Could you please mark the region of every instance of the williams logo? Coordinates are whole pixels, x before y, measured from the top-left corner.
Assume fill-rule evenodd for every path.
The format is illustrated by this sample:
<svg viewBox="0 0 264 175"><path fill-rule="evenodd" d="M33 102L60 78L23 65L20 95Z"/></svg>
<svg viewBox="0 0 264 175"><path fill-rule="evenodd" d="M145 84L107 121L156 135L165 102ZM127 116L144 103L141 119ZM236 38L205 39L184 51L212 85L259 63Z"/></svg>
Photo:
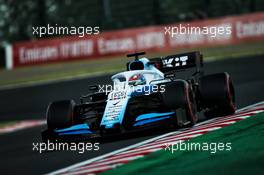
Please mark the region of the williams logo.
<svg viewBox="0 0 264 175"><path fill-rule="evenodd" d="M188 56L183 56L179 57L173 57L165 59L162 61L164 66L167 67L174 67L183 66L187 65Z"/></svg>

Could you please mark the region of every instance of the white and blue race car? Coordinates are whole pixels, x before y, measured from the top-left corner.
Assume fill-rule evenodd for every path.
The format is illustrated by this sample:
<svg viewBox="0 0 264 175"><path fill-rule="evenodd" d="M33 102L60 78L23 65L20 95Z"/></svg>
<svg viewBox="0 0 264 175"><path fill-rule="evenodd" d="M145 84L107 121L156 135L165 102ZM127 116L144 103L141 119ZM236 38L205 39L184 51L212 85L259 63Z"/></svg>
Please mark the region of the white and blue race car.
<svg viewBox="0 0 264 175"><path fill-rule="evenodd" d="M129 57L135 57L135 59L127 63L127 71L115 74L111 77L113 84L101 87L97 85L90 86L90 89L93 93L80 97L80 103L76 104L73 100L69 100L57 101L50 103L47 109L47 129L42 132L42 139L46 140L70 138L89 138L106 136L134 131L140 129L148 129L153 127L164 128L164 127L176 129L185 126L193 126L198 120L198 113L208 117L223 116L235 113L235 96L233 84L228 73L225 72L208 75L204 75L203 69L203 60L200 52L192 52L149 59L145 57L139 58L144 52L126 55Z"/></svg>

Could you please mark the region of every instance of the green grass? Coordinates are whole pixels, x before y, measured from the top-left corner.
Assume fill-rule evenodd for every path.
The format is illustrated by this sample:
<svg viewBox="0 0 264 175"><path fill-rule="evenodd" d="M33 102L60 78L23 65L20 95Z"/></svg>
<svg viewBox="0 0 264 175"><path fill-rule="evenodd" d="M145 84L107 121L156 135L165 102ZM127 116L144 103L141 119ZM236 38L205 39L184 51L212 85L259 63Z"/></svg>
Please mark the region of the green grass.
<svg viewBox="0 0 264 175"><path fill-rule="evenodd" d="M123 70L125 70L125 63L130 60L123 56L119 56L117 57L106 57L98 59L68 62L66 63L49 64L38 66L24 67L15 69L11 71L3 70L0 71L0 85L2 88L10 86L19 85L25 85L34 83L39 82L43 82L55 80L69 79L73 79L78 77L91 76L108 73L111 73ZM170 52L148 53L147 56L150 57L154 57L182 52L186 52L195 50L199 50L204 56L204 60L207 61L218 60L228 58L234 58L243 56L258 55L264 55L264 45L262 41L257 43L248 43L237 45L228 45L215 47L205 48L199 48L185 49L175 50Z"/></svg>
<svg viewBox="0 0 264 175"><path fill-rule="evenodd" d="M214 154L207 151L178 151L173 154L171 152L163 150L156 152L115 169L102 173L102 175L113 175L117 174L128 175L140 174L145 175L169 175L174 174L187 175L191 174L200 175L208 175L212 174L217 175L224 175L229 174L236 175L263 174L264 166L264 112L248 119L243 120L222 129L214 131L196 138L189 140L193 143L217 143L221 142L226 143L231 142L232 146L231 151L219 151Z"/></svg>

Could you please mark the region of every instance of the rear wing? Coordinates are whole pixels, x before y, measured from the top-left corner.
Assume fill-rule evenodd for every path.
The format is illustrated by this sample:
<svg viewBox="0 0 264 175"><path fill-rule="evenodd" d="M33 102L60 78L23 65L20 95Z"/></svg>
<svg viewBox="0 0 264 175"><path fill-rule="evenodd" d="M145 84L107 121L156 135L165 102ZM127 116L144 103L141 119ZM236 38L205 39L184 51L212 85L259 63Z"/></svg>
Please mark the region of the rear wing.
<svg viewBox="0 0 264 175"><path fill-rule="evenodd" d="M202 71L203 63L203 57L201 53L197 51L193 52L191 52L173 55L170 55L165 57L157 58L151 58L149 64L152 64L161 71L166 74L167 73L177 71L182 71L186 69L193 68L195 67L196 68L196 72L200 72Z"/></svg>

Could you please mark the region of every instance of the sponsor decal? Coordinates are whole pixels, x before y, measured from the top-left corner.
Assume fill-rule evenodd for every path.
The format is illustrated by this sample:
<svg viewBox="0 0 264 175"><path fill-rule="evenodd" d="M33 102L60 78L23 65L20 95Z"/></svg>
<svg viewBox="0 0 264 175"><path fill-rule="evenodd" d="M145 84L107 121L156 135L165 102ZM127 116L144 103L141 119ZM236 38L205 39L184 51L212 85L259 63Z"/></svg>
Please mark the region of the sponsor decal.
<svg viewBox="0 0 264 175"><path fill-rule="evenodd" d="M129 52L133 52L136 50L143 50L148 52L157 51L168 51L181 48L202 47L207 47L213 44L216 45L234 44L252 41L264 41L264 15L263 11L258 13L255 13L229 17L184 23L171 24L164 26L154 26L105 32L99 34L80 37L78 35L52 39L43 39L25 42L18 42L13 44L12 47L13 54L12 55L12 63L11 68L19 67L29 65L67 61L86 59L93 59L99 57L106 56L123 55Z"/></svg>

